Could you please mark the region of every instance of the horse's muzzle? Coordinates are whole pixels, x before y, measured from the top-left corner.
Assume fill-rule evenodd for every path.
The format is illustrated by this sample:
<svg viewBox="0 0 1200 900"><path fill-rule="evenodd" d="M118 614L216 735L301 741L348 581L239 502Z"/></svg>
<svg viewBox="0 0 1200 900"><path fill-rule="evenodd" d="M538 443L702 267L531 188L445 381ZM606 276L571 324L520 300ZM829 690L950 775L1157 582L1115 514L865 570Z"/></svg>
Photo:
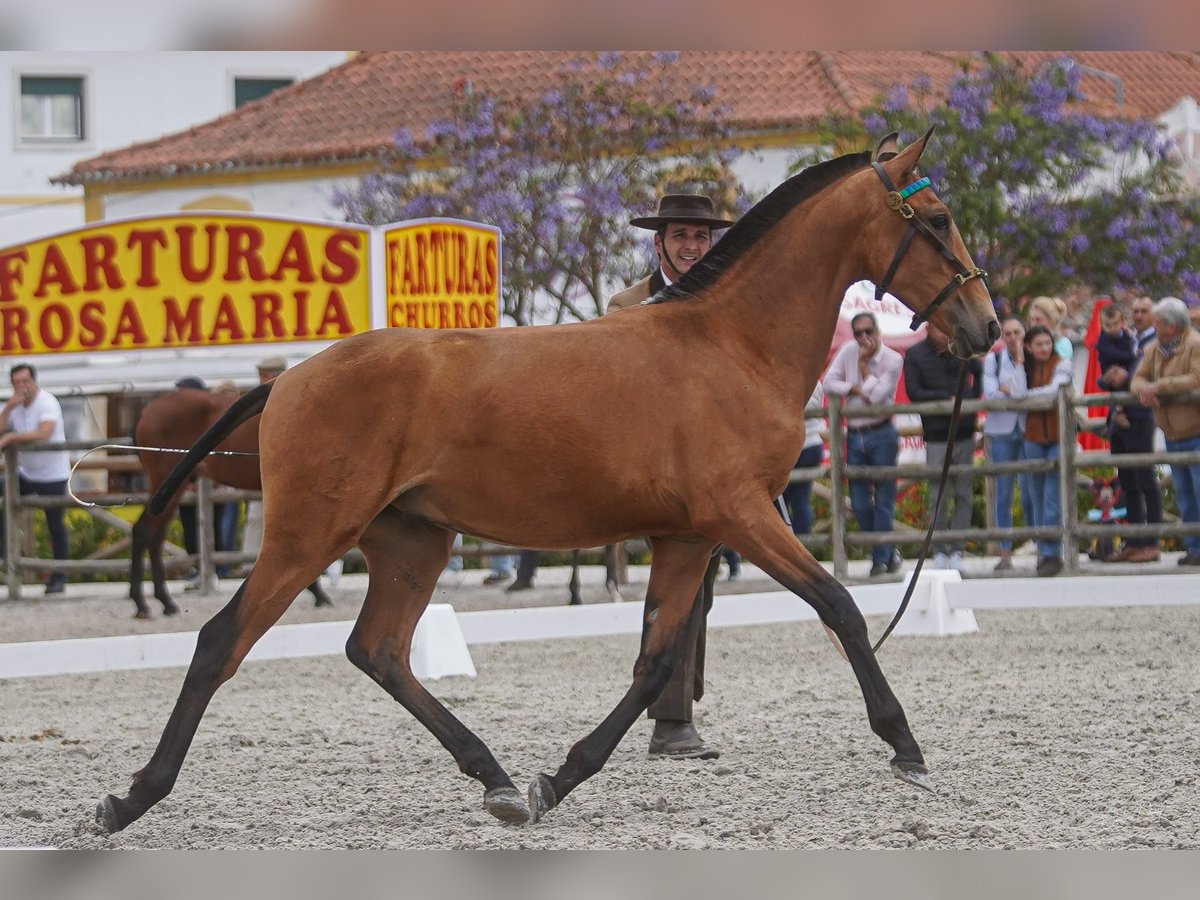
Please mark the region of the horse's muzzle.
<svg viewBox="0 0 1200 900"><path fill-rule="evenodd" d="M1001 331L999 322L993 317L983 328L969 328L961 325L955 329L954 338L950 343L949 348L952 354L961 359L967 359L985 356L1000 338Z"/></svg>

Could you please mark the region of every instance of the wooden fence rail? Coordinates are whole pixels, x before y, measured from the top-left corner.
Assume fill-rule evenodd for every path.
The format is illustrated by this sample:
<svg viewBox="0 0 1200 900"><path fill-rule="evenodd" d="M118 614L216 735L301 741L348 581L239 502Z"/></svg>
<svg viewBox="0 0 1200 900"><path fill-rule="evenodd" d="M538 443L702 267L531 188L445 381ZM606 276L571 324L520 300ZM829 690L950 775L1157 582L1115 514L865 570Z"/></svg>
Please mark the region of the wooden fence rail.
<svg viewBox="0 0 1200 900"><path fill-rule="evenodd" d="M1076 487L1091 481L1080 473L1083 468L1200 463L1200 452L1123 454L1078 451L1076 409L1114 404L1137 405L1137 398L1126 392L1075 397L1068 385L1053 396L996 401L964 401L962 411L1017 410L1029 411L1057 408L1059 415L1059 460L992 462L950 466L951 475L969 474L991 484L997 474L1055 472L1060 481L1062 526L995 528L989 503L987 528L935 531L936 541L1062 539L1066 547L1076 546L1079 540L1118 534L1124 537L1200 535L1200 524L1171 521L1150 525L1094 525L1078 522ZM807 419L828 419L825 435L831 449L828 465L792 470L790 482L821 481L813 487L830 501L831 516L804 540L811 547L829 546L836 577L848 577L849 547L867 547L878 543L920 544L925 533L899 521L892 532L863 533L849 531L848 481L852 478L894 478L935 483L941 468L910 464L887 467L848 466L845 461L845 413L842 399L831 395L828 409L806 411ZM19 496L16 478L5 478L3 497L7 537L4 562L9 599L19 599L25 573L129 573L129 560L102 558L123 548L118 546L87 559L59 561L22 554L23 522L32 510L76 506L69 497ZM208 478L199 477L196 491L186 493L183 503L198 504L199 554L191 558L180 548L168 544L169 563L192 562L199 567L202 585L211 584L216 565L254 562L254 554L214 550L213 505L218 503L261 498L258 492L215 487ZM132 525L102 507L127 503L145 504L146 492L99 492L81 497L100 506L83 508L92 515L128 534ZM883 404L853 408L854 417L928 413L950 415L953 403L949 401ZM97 442L83 441L24 444L23 450L51 449L90 450L103 444L129 444L128 437ZM456 556L476 557L516 553L520 548L485 543L456 549ZM130 456L120 455L86 460L80 468L134 471ZM16 472L17 447L9 446L3 452L5 472ZM1064 553L1064 574L1079 574L1078 553ZM1176 396L1176 401L1200 402L1200 390Z"/></svg>

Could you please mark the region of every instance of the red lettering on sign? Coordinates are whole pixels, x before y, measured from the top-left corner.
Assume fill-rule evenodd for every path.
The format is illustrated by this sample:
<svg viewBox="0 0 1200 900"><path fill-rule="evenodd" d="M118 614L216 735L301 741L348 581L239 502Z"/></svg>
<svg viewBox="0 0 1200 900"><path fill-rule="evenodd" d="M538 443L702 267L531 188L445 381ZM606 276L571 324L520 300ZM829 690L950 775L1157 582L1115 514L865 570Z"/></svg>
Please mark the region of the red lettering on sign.
<svg viewBox="0 0 1200 900"><path fill-rule="evenodd" d="M485 250L485 294L491 296L495 292L497 281L497 265L498 249L497 240L493 237L488 237Z"/></svg>
<svg viewBox="0 0 1200 900"><path fill-rule="evenodd" d="M225 280L231 282L243 280L243 270L247 279L256 282L265 281L267 277L261 254L264 236L262 230L256 226L248 225L227 225L226 231L229 244Z"/></svg>
<svg viewBox="0 0 1200 900"><path fill-rule="evenodd" d="M330 293L321 321L316 332L318 336L325 336L331 329L336 336L344 336L353 333L353 328L341 294L334 288Z"/></svg>
<svg viewBox="0 0 1200 900"><path fill-rule="evenodd" d="M105 324L103 316L103 306L98 301L92 300L83 304L79 312L80 330L78 341L81 347L89 349L97 347L102 343L105 332Z"/></svg>
<svg viewBox="0 0 1200 900"><path fill-rule="evenodd" d="M477 328L482 325L483 317L483 312L479 303L469 303L467 309L467 316L468 326L472 328Z"/></svg>
<svg viewBox="0 0 1200 900"><path fill-rule="evenodd" d="M338 285L348 283L356 277L359 271L359 258L353 253L361 247L361 233L339 231L330 236L325 245L326 264L322 267L321 276L326 283Z"/></svg>
<svg viewBox="0 0 1200 900"><path fill-rule="evenodd" d="M114 258L118 249L115 238L107 234L80 238L80 243L84 253L85 276L83 289L90 292L103 289L118 290L126 286Z"/></svg>
<svg viewBox="0 0 1200 900"><path fill-rule="evenodd" d="M419 319L419 307L415 304L406 304L405 309L406 327L418 327Z"/></svg>
<svg viewBox="0 0 1200 900"><path fill-rule="evenodd" d="M135 229L130 232L127 242L127 248L140 250L140 257L139 276L135 284L140 287L156 287L160 284L157 274L155 247L168 247L168 239L164 229Z"/></svg>
<svg viewBox="0 0 1200 900"><path fill-rule="evenodd" d="M308 336L311 332L308 320L308 302L309 292L305 290L299 290L294 292L295 307L295 316L297 324L294 336L298 338Z"/></svg>
<svg viewBox="0 0 1200 900"><path fill-rule="evenodd" d="M35 297L41 298L46 296L48 286L56 286L59 295L68 295L80 291L79 285L74 278L60 247L55 243L51 243L47 245L38 284L34 292Z"/></svg>
<svg viewBox="0 0 1200 900"><path fill-rule="evenodd" d="M216 224L208 224L204 229L207 236L207 248L205 254L205 261L202 266L197 264L196 229L195 225L180 225L175 228L180 241L179 254L180 272L189 283L199 283L209 280L214 272L216 260L216 239L219 229Z"/></svg>
<svg viewBox="0 0 1200 900"><path fill-rule="evenodd" d="M465 327L464 312L464 304L460 301L455 301L453 304L453 310L454 314L453 319L453 327L458 328Z"/></svg>
<svg viewBox="0 0 1200 900"><path fill-rule="evenodd" d="M39 334L42 342L47 350L59 350L71 341L73 330L73 322L70 309L63 303L55 302L47 305L43 308L39 320Z"/></svg>
<svg viewBox="0 0 1200 900"><path fill-rule="evenodd" d="M490 302L484 302L483 307L484 323L485 327L495 327L497 324L497 311L495 305Z"/></svg>
<svg viewBox="0 0 1200 900"><path fill-rule="evenodd" d="M254 339L262 339L269 336L280 338L287 336L285 327L280 312L282 301L280 294L273 292L257 292L252 294L252 299L255 305L255 313L253 335ZM271 328L268 335L268 324Z"/></svg>
<svg viewBox="0 0 1200 900"><path fill-rule="evenodd" d="M163 340L165 345L186 344L198 344L202 342L201 326L201 314L203 299L202 295L193 295L189 300L186 311L181 309L179 301L174 296L167 296L163 299L166 322Z"/></svg>
<svg viewBox="0 0 1200 900"><path fill-rule="evenodd" d="M215 322L207 340L217 343L240 341L244 339L245 333L238 317L234 303L229 294L223 294L220 301Z"/></svg>
<svg viewBox="0 0 1200 900"><path fill-rule="evenodd" d="M293 229L282 253L279 262L271 276L272 280L280 281L285 278L284 270L290 270L295 273L296 279L302 283L310 283L316 280L304 232L300 229Z"/></svg>
<svg viewBox="0 0 1200 900"><path fill-rule="evenodd" d="M4 352L23 351L29 351L33 347L28 328L28 310L24 307L0 307L3 324L3 341L2 348Z"/></svg>
<svg viewBox="0 0 1200 900"><path fill-rule="evenodd" d="M128 338L131 346L145 345L148 341L144 327L133 300L127 299L124 304L109 346L115 347L121 345L123 339Z"/></svg>
<svg viewBox="0 0 1200 900"><path fill-rule="evenodd" d="M7 302L16 299L15 285L23 284L23 268L22 264L28 261L28 252L24 249L19 249L0 256L0 302Z"/></svg>

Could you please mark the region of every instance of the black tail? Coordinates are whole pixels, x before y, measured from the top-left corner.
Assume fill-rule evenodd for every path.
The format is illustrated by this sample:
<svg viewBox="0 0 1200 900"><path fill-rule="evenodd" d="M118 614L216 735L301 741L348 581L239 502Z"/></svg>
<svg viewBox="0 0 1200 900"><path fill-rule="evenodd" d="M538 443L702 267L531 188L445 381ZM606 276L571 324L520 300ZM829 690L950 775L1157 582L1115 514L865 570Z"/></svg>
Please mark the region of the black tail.
<svg viewBox="0 0 1200 900"><path fill-rule="evenodd" d="M239 425L261 413L266 404L273 380L256 387L240 398L198 439L155 492L149 503L150 513L157 515L163 511L171 497L198 464Z"/></svg>

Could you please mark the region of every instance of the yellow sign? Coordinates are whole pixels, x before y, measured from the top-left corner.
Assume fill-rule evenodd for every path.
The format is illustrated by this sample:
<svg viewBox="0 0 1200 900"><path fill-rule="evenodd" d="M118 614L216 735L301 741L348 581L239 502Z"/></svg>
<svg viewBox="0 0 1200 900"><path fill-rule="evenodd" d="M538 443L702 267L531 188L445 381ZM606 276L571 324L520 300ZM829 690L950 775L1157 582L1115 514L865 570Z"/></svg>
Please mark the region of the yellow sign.
<svg viewBox="0 0 1200 900"><path fill-rule="evenodd" d="M386 324L391 327L432 328L491 328L499 325L500 267L500 230L485 225L450 219L430 219L401 223L383 228L386 275Z"/></svg>
<svg viewBox="0 0 1200 900"><path fill-rule="evenodd" d="M0 251L0 353L11 354L171 348L339 339L371 328L370 229L355 225L319 224L252 216L182 214L106 223Z"/></svg>

